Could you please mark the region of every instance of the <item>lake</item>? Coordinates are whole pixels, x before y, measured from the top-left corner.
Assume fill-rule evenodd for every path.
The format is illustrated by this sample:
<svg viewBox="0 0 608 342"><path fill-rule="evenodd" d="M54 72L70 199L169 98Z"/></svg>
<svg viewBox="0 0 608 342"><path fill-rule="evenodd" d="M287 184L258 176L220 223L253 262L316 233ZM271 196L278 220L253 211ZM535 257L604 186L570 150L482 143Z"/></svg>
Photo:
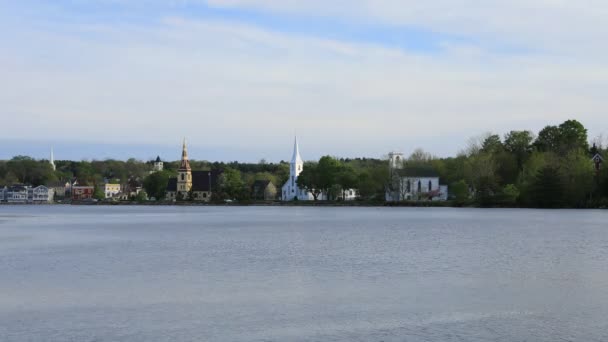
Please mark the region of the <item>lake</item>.
<svg viewBox="0 0 608 342"><path fill-rule="evenodd" d="M0 206L0 341L402 341L607 341L608 335L608 211L411 208L208 207Z"/></svg>

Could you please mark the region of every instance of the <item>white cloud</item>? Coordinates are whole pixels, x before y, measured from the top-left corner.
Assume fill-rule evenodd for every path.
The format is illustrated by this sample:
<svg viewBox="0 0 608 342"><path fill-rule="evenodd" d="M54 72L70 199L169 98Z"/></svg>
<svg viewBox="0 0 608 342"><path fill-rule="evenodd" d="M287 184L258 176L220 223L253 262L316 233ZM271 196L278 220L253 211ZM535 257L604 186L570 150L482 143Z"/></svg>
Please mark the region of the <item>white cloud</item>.
<svg viewBox="0 0 608 342"><path fill-rule="evenodd" d="M592 133L608 130L603 116L606 105L604 94L608 81L608 67L592 58L582 60L572 59L565 53L556 57L546 52L519 54L498 54L480 46L446 42L440 54L419 54L370 43L354 43L279 32L225 20L191 20L171 16L155 27L122 24L86 26L58 24L48 32L22 28L12 41L0 48L0 61L3 71L0 87L1 117L24 129L5 132L6 137L51 137L61 131L74 139L101 141L172 143L185 134L193 144L266 149L281 143L288 146L295 129L309 142L307 148L312 154L367 155L378 156L397 145L413 149L418 142L440 141L432 152L443 155L455 152L466 143L466 137L490 130L499 131L523 128L539 129L541 125L575 117L592 127ZM472 14L441 1L434 1L424 7L417 2L378 1L333 2L324 8L318 1L216 1L216 5L261 7L276 11L316 12L322 9L336 16L341 8L352 17L371 17L391 23L418 24L447 31L512 35L536 25L522 14L532 7L521 2L476 8ZM581 6L547 1L534 5L549 11L544 17ZM534 42L536 33L513 42ZM504 9L504 19L494 12ZM551 49L553 41L542 46Z"/></svg>

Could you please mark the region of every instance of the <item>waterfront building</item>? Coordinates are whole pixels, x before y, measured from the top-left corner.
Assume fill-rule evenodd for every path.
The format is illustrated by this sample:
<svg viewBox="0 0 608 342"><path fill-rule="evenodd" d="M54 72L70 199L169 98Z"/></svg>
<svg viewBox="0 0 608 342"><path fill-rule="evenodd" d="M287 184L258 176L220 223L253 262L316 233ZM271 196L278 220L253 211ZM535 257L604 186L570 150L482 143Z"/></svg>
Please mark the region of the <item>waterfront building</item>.
<svg viewBox="0 0 608 342"><path fill-rule="evenodd" d="M94 192L94 187L92 186L76 186L76 185L71 187L71 192L72 200L89 200L93 198Z"/></svg>
<svg viewBox="0 0 608 342"><path fill-rule="evenodd" d="M132 177L126 183L122 185L122 190L120 196L120 200L131 200L131 199L136 197L143 191L143 187L142 183L139 178Z"/></svg>
<svg viewBox="0 0 608 342"><path fill-rule="evenodd" d="M28 199L28 193L29 187L21 184L17 184L11 186L7 188L6 193L6 202L11 203L27 203Z"/></svg>
<svg viewBox="0 0 608 342"><path fill-rule="evenodd" d="M54 182L49 184L48 185L49 189L52 189L54 194L54 198L57 199L61 199L65 198L67 189L69 188L70 183L68 182Z"/></svg>
<svg viewBox="0 0 608 342"><path fill-rule="evenodd" d="M389 176L391 181L385 195L386 201L421 200L428 200L443 201L447 200L448 194L448 189L447 185L441 185L438 173L430 166L423 165L409 166L405 167L404 164L403 154L399 152L391 152L389 155Z"/></svg>
<svg viewBox="0 0 608 342"><path fill-rule="evenodd" d="M33 203L52 203L54 199L54 193L53 189L43 185L31 188L28 188L28 202Z"/></svg>
<svg viewBox="0 0 608 342"><path fill-rule="evenodd" d="M182 155L177 177L169 179L166 195L166 200L189 200L207 202L211 200L212 193L214 188L217 184L222 172L221 170L192 171L189 161L185 138L182 149Z"/></svg>
<svg viewBox="0 0 608 342"><path fill-rule="evenodd" d="M6 194L7 188L6 186L0 186L0 202L4 202L6 198Z"/></svg>
<svg viewBox="0 0 608 342"><path fill-rule="evenodd" d="M277 189L275 185L269 180L256 180L252 186L252 199L257 200L267 200L265 201L275 200L277 197Z"/></svg>
<svg viewBox="0 0 608 342"><path fill-rule="evenodd" d="M101 191L104 193L104 197L107 199L113 198L120 194L121 190L121 184L105 183L100 186Z"/></svg>

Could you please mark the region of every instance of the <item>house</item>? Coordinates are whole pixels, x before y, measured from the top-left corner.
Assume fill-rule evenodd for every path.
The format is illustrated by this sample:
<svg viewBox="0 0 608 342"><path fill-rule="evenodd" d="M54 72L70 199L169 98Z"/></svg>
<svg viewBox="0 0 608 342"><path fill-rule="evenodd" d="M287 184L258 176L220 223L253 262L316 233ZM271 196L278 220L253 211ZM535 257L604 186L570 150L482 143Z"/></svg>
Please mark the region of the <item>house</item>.
<svg viewBox="0 0 608 342"><path fill-rule="evenodd" d="M100 190L104 193L104 198L108 199L116 197L121 191L121 184L105 183L100 186Z"/></svg>
<svg viewBox="0 0 608 342"><path fill-rule="evenodd" d="M94 187L92 186L72 186L71 189L71 196L72 200L78 201L79 200L89 200L93 198L94 191Z"/></svg>
<svg viewBox="0 0 608 342"><path fill-rule="evenodd" d="M65 198L66 195L66 191L69 186L69 183L58 182L55 182L48 184L48 188L53 190L54 195L56 199L60 198L61 199Z"/></svg>
<svg viewBox="0 0 608 342"><path fill-rule="evenodd" d="M6 198L6 194L7 188L6 186L0 186L0 202L4 202Z"/></svg>
<svg viewBox="0 0 608 342"><path fill-rule="evenodd" d="M6 189L6 202L11 203L27 203L28 199L28 191L29 187L21 184L11 186Z"/></svg>
<svg viewBox="0 0 608 342"><path fill-rule="evenodd" d="M127 183L122 185L122 191L120 195L120 200L130 200L135 197L139 195L143 190L143 186L142 183L139 178L135 178L133 177L129 179Z"/></svg>
<svg viewBox="0 0 608 342"><path fill-rule="evenodd" d="M358 197L358 191L355 189L345 189L341 192L343 193L338 194L338 195L337 199L343 201L353 201L357 199Z"/></svg>
<svg viewBox="0 0 608 342"><path fill-rule="evenodd" d="M391 152L389 155L389 161L390 183L385 195L386 201L421 200L428 200L443 201L447 200L448 192L448 186L440 184L439 174L429 165L419 164L421 165L404 165L403 160L403 154L398 152Z"/></svg>
<svg viewBox="0 0 608 342"><path fill-rule="evenodd" d="M277 189L275 185L269 180L257 180L253 183L252 188L252 199L257 200L267 200L265 201L275 200L277 196Z"/></svg>
<svg viewBox="0 0 608 342"><path fill-rule="evenodd" d="M28 202L33 203L52 203L54 199L54 193L53 189L42 185L40 186L28 189Z"/></svg>
<svg viewBox="0 0 608 342"><path fill-rule="evenodd" d="M166 199L174 201L179 200L188 200L210 202L213 191L217 184L222 173L222 170L196 171L192 171L190 165L187 151L186 142L184 139L182 150L182 156L180 166L178 170L178 176L169 179L166 195Z"/></svg>

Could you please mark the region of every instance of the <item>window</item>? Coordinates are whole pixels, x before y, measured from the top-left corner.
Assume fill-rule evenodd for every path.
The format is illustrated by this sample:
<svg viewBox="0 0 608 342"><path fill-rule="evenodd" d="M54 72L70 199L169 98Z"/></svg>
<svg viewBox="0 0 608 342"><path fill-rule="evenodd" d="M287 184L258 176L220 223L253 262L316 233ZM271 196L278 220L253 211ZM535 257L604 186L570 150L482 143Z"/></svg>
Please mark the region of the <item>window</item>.
<svg viewBox="0 0 608 342"><path fill-rule="evenodd" d="M411 180L407 180L406 189L407 192L411 192Z"/></svg>
<svg viewBox="0 0 608 342"><path fill-rule="evenodd" d="M421 192L422 190L421 186L421 182L419 179L418 184L418 190L416 191Z"/></svg>
<svg viewBox="0 0 608 342"><path fill-rule="evenodd" d="M207 198L207 193L203 193L203 198Z"/></svg>
<svg viewBox="0 0 608 342"><path fill-rule="evenodd" d="M184 179L184 175L182 172L181 177L182 182Z"/></svg>
<svg viewBox="0 0 608 342"><path fill-rule="evenodd" d="M294 176L291 176L292 187L293 186L295 186L295 181Z"/></svg>
<svg viewBox="0 0 608 342"><path fill-rule="evenodd" d="M430 192L432 189L432 183L429 179L428 186L428 191Z"/></svg>

